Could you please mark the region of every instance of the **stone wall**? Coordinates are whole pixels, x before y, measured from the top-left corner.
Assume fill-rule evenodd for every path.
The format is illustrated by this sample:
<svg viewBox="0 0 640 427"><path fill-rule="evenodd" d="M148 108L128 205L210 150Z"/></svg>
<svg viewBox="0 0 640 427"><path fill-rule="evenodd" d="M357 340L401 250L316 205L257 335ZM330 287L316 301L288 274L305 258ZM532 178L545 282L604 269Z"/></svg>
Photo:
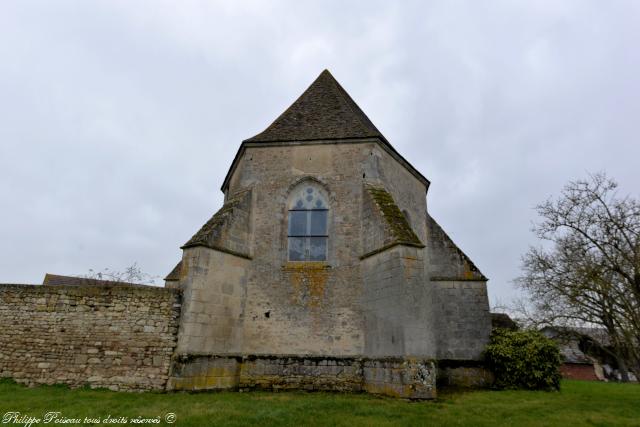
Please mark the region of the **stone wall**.
<svg viewBox="0 0 640 427"><path fill-rule="evenodd" d="M115 390L163 390L166 385L172 356L176 341L181 302L180 291L150 287L103 286L99 287L10 285L3 283L0 287L0 376L14 379L18 382L31 385L64 383L74 387L87 385Z"/></svg>
<svg viewBox="0 0 640 427"><path fill-rule="evenodd" d="M365 317L365 346L364 355L370 357L407 355L434 358L436 353L432 307L432 291L425 280L424 271L423 249L399 245L369 257L362 261L363 280L365 284L365 290L361 302Z"/></svg>
<svg viewBox="0 0 640 427"><path fill-rule="evenodd" d="M298 144L257 143L247 145L229 181L228 197L250 187L253 194L252 260L249 264L246 291L246 303L243 307L244 324L243 354L271 354L282 351L291 354L366 355L364 338L365 330L364 311L360 303L366 291L360 257L366 253L364 245L375 246L377 241L363 242L362 212L364 183L377 183L387 188L402 211L406 210L415 223L414 229L420 239L426 238L424 219L426 186L411 174L374 140L362 139L337 144L325 142ZM288 200L291 190L305 180L322 187L328 196L328 260L323 263L288 263L287 258L287 234ZM371 217L370 222L383 220Z"/></svg>
<svg viewBox="0 0 640 427"><path fill-rule="evenodd" d="M379 157L379 183L390 192L394 200L400 209L408 214L408 218L414 231L422 243L427 239L426 225L423 220L424 214L427 210L427 186L405 168L397 162L397 160L384 150L381 150L379 146L373 146L370 151L370 157Z"/></svg>
<svg viewBox="0 0 640 427"><path fill-rule="evenodd" d="M491 318L487 290L487 279L431 216L427 213L425 218L427 227L426 254L426 270L430 281L429 286L434 291L434 308L437 354L438 360L477 360L481 359L484 348L488 342L491 329ZM458 374L454 372L451 378L458 378Z"/></svg>
<svg viewBox="0 0 640 427"><path fill-rule="evenodd" d="M181 361L177 363L168 388L189 389L260 387L323 388L323 380L311 380L306 373L326 379L333 389L377 390L397 383L368 381L364 361L401 360L478 359L490 332L486 279L426 212L427 182L417 178L376 142L366 139L347 141L287 142L264 142L244 145L226 188L226 203L220 211L235 216L237 195L250 190L238 221L231 217L223 224L237 224L235 235L248 244L248 252L230 254L224 242L196 247L185 247L180 287L184 290L184 307L177 354ZM289 196L302 185L316 186L327 198L328 249L326 261L287 261ZM343 381L324 372L331 357L347 360L363 369L360 379ZM415 243L389 237L392 231L397 234L398 222L389 221L387 217L402 218L403 230L411 229ZM275 367L269 360L282 360L281 353L293 360L288 368ZM388 205L371 188L384 189L386 202L393 203L394 213L382 208ZM266 380L259 371L278 371ZM214 238L234 235L221 230ZM392 366L384 363L384 372L395 372ZM435 370L428 377L435 379Z"/></svg>
<svg viewBox="0 0 640 427"><path fill-rule="evenodd" d="M253 389L284 390L296 389L358 392L362 391L396 397L416 399L428 399L436 397L435 379L437 370L431 360L404 358L381 358L377 359L322 356L281 356L270 355L252 356L228 355L226 356L195 356L178 358L168 386L172 390L209 390L234 389L249 390Z"/></svg>
<svg viewBox="0 0 640 427"><path fill-rule="evenodd" d="M361 355L363 348L362 315L356 303L362 291L359 256L363 253L360 242L360 214L363 186L362 173L357 166L368 153L365 144L328 144L248 147L232 178L229 194L250 186L255 196L253 234L253 258L249 266L246 303L244 307L244 354L270 354L282 352L296 354ZM328 197L328 258L325 262L307 263L303 262L289 263L287 255L288 241L287 236L288 204L290 193L306 180L323 189Z"/></svg>
<svg viewBox="0 0 640 427"><path fill-rule="evenodd" d="M241 351L243 340L244 302L246 298L247 266L251 263L249 259L201 246L184 249L182 267L187 273L179 285L183 290L183 305L177 350L177 354L189 354L232 353Z"/></svg>
<svg viewBox="0 0 640 427"><path fill-rule="evenodd" d="M491 319L488 300L486 282L482 281L431 281L435 294L435 329L437 333L437 359L442 360L481 360L483 350L488 342L491 329Z"/></svg>
<svg viewBox="0 0 640 427"><path fill-rule="evenodd" d="M469 388L483 388L490 387L494 381L494 374L486 367L482 361L476 361L466 360L462 361L450 360L439 360L437 364L438 371L437 384L438 387Z"/></svg>

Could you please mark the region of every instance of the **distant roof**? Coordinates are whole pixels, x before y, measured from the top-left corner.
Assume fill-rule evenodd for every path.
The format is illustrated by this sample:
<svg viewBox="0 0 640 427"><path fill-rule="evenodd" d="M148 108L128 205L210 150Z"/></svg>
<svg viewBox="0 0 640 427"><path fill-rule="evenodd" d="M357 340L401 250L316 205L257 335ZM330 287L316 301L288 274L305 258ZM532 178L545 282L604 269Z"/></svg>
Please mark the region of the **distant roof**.
<svg viewBox="0 0 640 427"><path fill-rule="evenodd" d="M557 344L565 363L588 364L592 364L593 360L580 349L580 336L583 334L577 330L582 328L573 328L548 326L541 329L540 332L544 335L554 340Z"/></svg>
<svg viewBox="0 0 640 427"><path fill-rule="evenodd" d="M264 131L245 141L250 142L295 141L339 139L376 137L386 140L381 133L348 94L335 79L328 70L324 70L302 95Z"/></svg>
<svg viewBox="0 0 640 427"><path fill-rule="evenodd" d="M585 337L595 341L600 345L605 346L610 346L612 342L611 338L606 329L595 327L592 328L588 327L576 327L554 326L546 326L540 330L546 335L550 337L560 337L568 340L577 339L581 337Z"/></svg>
<svg viewBox="0 0 640 427"><path fill-rule="evenodd" d="M47 273L45 276L42 284L50 286L144 286L146 287L154 285L148 285L125 282L118 281L104 280L90 278L71 276L56 275Z"/></svg>

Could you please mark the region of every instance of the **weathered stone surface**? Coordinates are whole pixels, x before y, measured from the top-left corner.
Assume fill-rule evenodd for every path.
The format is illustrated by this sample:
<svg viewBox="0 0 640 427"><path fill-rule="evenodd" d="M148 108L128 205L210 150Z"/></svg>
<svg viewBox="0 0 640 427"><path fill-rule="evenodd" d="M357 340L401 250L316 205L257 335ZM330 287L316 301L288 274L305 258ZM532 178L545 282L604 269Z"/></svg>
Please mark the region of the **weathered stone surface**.
<svg viewBox="0 0 640 427"><path fill-rule="evenodd" d="M190 272L179 286L184 289L183 302L184 307L180 323L180 330L177 348L177 354L212 354L238 352L242 350L244 317L243 313L243 305L247 290L247 268L250 263L247 259L201 246L196 246L184 250L182 265Z"/></svg>
<svg viewBox="0 0 640 427"><path fill-rule="evenodd" d="M447 360L481 360L483 350L488 342L491 329L491 318L485 281L431 281L435 294L434 328L436 335L437 358Z"/></svg>
<svg viewBox="0 0 640 427"><path fill-rule="evenodd" d="M463 361L449 360L440 360L438 363L438 374L437 383L438 387L471 388L480 388L487 387L493 384L494 378L493 373L480 362L467 360Z"/></svg>
<svg viewBox="0 0 640 427"><path fill-rule="evenodd" d="M346 105L326 73L294 105L264 133L243 143L224 182L225 204L185 248L179 271L169 277L185 292L177 354L179 360L207 357L217 360L231 353L237 357L232 375L213 375L211 380L190 373L190 363L176 366L174 378L176 388L243 386L281 388L323 388L325 380L335 388L353 388L354 381L361 389L395 395L408 395L401 381L392 379L408 375L435 377L435 370L413 366L372 368L388 358L406 361L443 359L478 360L490 332L486 279L427 213L426 194L429 182L391 147L381 134L364 132L356 125L348 138L341 133L349 123L365 123L355 110L340 110ZM289 209L296 210L293 201L306 191L310 201L319 193L327 220L327 259L308 261L289 260ZM363 371L357 375L368 380L338 381L332 372L345 364ZM288 354L298 362L269 364L261 355ZM318 381L308 381L309 372L317 373ZM324 108L340 101L341 108ZM246 361L249 356L260 358L260 362ZM370 360L373 365L369 366L356 360ZM313 364L308 357L322 358Z"/></svg>
<svg viewBox="0 0 640 427"><path fill-rule="evenodd" d="M406 211L416 224L410 224L419 242L426 238L426 225L418 220L426 208L426 186L375 142L350 140L348 144L312 144L283 146L265 145L247 147L231 179L228 194L232 195L246 188L252 188L250 240L253 246L252 259L247 265L246 299L243 305L243 352L247 354L271 353L281 351L292 354L367 355L365 348L365 317L367 310L361 303L369 291L362 256L371 249L383 249L389 224L378 208L372 207L368 229L363 226L363 203L373 204L365 186L370 184L386 190L400 211ZM289 197L300 185L315 185L328 194L328 260L323 263L287 262L287 209ZM365 240L377 233L382 236L368 245Z"/></svg>
<svg viewBox="0 0 640 427"><path fill-rule="evenodd" d="M0 376L14 379L18 382L31 385L63 383L74 387L86 385L121 390L165 390L172 355L176 344L180 304L180 291L146 287L102 286L98 287L62 286L0 285ZM140 327L140 322L151 322L156 326L146 329ZM144 363L152 359L154 363Z"/></svg>
<svg viewBox="0 0 640 427"><path fill-rule="evenodd" d="M433 293L431 287L427 286L424 276L424 267L423 250L415 247L396 246L362 260L363 277L366 284L364 293L359 303L363 310L365 323L364 328L365 343L364 354L369 357L404 356L431 358L436 358L436 347L434 325L434 315L432 303Z"/></svg>
<svg viewBox="0 0 640 427"><path fill-rule="evenodd" d="M250 189L244 189L227 198L222 208L208 221L203 226L183 247L184 248L203 246L246 257L249 257L249 249L248 233L250 225L249 221L249 217L251 202L251 193ZM180 274L176 272L174 276Z"/></svg>
<svg viewBox="0 0 640 427"><path fill-rule="evenodd" d="M384 358L378 359L318 356L251 355L247 356L221 356L212 355L183 357L177 360L168 384L168 389L175 390L265 389L270 390L288 390L295 389L357 392L362 391L396 397L415 399L429 399L436 397L436 369L433 361L410 358Z"/></svg>

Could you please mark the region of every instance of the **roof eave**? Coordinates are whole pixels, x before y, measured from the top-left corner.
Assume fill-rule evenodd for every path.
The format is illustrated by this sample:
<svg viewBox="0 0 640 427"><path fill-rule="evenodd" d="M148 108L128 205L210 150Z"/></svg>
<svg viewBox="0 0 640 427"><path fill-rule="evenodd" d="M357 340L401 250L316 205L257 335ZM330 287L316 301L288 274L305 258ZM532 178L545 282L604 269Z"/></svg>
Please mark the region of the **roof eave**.
<svg viewBox="0 0 640 427"><path fill-rule="evenodd" d="M278 145L300 145L310 143L331 143L336 144L342 141L348 141L353 142L357 140L364 142L378 142L384 149L410 172L420 181L424 184L426 188L427 193L431 182L423 175L408 161L388 142L384 136L376 136L374 137L352 138L328 139L289 140L265 141L260 142L256 141L251 141L252 138L247 139L242 142L234 158L221 187L221 190L224 194L228 188L229 182L238 163L247 146L252 146L256 147Z"/></svg>

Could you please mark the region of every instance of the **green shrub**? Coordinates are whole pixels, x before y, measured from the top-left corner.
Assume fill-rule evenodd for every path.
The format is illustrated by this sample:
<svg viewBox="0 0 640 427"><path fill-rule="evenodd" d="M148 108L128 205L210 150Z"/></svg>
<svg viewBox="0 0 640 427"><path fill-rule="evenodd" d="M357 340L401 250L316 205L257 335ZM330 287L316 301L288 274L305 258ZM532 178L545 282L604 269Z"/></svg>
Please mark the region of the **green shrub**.
<svg viewBox="0 0 640 427"><path fill-rule="evenodd" d="M555 342L536 331L515 331L503 329L495 329L491 336L490 342L485 351L485 357L489 367L495 375L495 387L502 389L560 390L560 377L559 369L562 359L558 348Z"/></svg>

